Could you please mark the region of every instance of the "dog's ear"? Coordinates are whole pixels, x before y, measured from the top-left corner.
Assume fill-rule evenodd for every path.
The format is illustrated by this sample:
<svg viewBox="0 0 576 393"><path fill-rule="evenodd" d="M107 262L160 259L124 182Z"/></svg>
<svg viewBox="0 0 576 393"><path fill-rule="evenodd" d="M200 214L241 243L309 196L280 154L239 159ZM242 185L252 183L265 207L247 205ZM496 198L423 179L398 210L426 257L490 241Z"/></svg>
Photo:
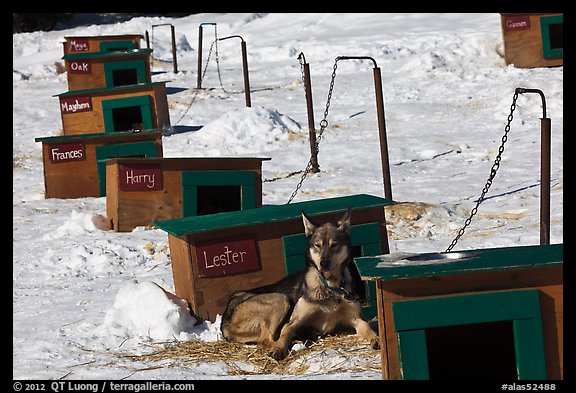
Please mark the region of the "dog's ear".
<svg viewBox="0 0 576 393"><path fill-rule="evenodd" d="M351 211L351 207L348 207L347 211L346 212L343 216L338 222L337 224L338 226L338 230L342 231L349 235L350 235L350 227Z"/></svg>
<svg viewBox="0 0 576 393"><path fill-rule="evenodd" d="M316 226L304 212L305 211L301 211L305 232L306 237L308 237L312 235L316 227Z"/></svg>

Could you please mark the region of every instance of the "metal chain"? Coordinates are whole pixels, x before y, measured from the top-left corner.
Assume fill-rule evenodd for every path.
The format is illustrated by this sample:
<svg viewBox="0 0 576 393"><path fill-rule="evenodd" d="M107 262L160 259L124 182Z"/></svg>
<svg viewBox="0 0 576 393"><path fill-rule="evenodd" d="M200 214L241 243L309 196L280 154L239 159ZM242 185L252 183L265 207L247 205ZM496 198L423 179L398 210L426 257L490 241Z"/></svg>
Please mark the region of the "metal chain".
<svg viewBox="0 0 576 393"><path fill-rule="evenodd" d="M212 53L214 45L216 41L214 41L210 47L206 62L200 78L200 86L205 77ZM195 93L190 103L178 120L175 125L178 125L180 122L188 112L191 107L195 101L197 97L200 90L201 89L196 89Z"/></svg>
<svg viewBox="0 0 576 393"><path fill-rule="evenodd" d="M315 150L317 154L319 151L319 144L322 138L323 133L325 129L328 125L327 118L328 114L333 91L336 74L338 58L336 58L334 63L332 76L327 97L327 100L323 116L323 118L320 122L320 129L316 135ZM290 204L295 197L302 186L302 184L310 171L312 167L313 163L312 154L299 182L290 197L286 204ZM304 79L303 63L301 57L299 57L299 61L301 66L302 78ZM305 90L305 82L304 85Z"/></svg>
<svg viewBox="0 0 576 393"><path fill-rule="evenodd" d="M475 206L472 210L469 217L467 218L463 227L459 231L456 237L452 241L449 247L444 252L450 252L464 233L466 228L470 225L472 218L476 215L479 206L484 200L485 196L492 184L500 165L501 157L504 150L504 146L508 138L508 133L510 130L510 125L513 119L513 114L516 107L516 103L518 96L518 92L515 91L510 109L510 113L507 119L507 123L501 140L502 142L500 146L494 163L491 168L490 175L488 178L480 196L477 201Z"/></svg>
<svg viewBox="0 0 576 393"><path fill-rule="evenodd" d="M217 70L218 79L219 79L220 86L224 93L230 95L230 94L224 87L222 80L221 72L220 67L219 57L218 44L217 45L218 39L217 34L216 25L214 26L215 30L215 40L214 42L216 43L215 50L215 58Z"/></svg>

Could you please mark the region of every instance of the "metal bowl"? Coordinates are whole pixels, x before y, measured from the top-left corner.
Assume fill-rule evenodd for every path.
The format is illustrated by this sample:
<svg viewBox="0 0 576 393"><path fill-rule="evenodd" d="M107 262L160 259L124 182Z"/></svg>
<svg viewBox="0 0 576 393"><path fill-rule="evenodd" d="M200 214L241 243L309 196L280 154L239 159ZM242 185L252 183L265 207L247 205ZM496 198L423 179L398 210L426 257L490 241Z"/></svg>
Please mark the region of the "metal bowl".
<svg viewBox="0 0 576 393"><path fill-rule="evenodd" d="M475 257L479 255L478 253L470 252L451 252L447 253L429 253L417 254L403 258L410 261L419 262L435 262L433 261L442 262L447 262L459 260L467 259Z"/></svg>

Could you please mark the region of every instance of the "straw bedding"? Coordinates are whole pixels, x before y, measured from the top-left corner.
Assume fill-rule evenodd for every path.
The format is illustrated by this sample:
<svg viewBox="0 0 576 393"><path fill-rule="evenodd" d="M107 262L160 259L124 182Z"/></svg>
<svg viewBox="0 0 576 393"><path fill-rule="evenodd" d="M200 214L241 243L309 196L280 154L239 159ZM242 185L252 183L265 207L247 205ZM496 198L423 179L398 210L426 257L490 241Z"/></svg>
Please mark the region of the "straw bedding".
<svg viewBox="0 0 576 393"><path fill-rule="evenodd" d="M178 341L167 343L158 343L151 353L140 355L121 355L135 361L156 362L165 367L193 367L202 363L215 362L223 362L228 368L228 375L249 375L282 374L296 375L311 374L325 374L345 372L380 371L380 352L370 348L369 344L356 335L338 334L296 344L285 359L278 361L268 356L265 349L254 345L247 345L225 341L207 342L200 340Z"/></svg>

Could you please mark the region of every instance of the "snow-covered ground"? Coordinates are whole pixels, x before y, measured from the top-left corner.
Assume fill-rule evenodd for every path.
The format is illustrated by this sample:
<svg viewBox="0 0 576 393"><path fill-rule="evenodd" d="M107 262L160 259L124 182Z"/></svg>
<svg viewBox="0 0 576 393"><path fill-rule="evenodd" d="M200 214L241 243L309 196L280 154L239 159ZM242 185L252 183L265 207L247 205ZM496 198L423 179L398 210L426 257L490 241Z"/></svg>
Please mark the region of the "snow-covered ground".
<svg viewBox="0 0 576 393"><path fill-rule="evenodd" d="M221 340L218 319L194 326L194 320L160 288L174 292L166 232L156 229L138 228L127 234L98 229L93 222L106 214L106 198L45 199L41 146L34 138L61 135L62 125L56 94L68 91L66 74L58 74L55 63L61 61L64 36L153 33L154 81L164 81L177 92L168 96L173 131L163 137L164 157L223 156L257 156L273 158L263 163L263 201L266 205L286 203L300 178L287 174L304 169L309 157L307 114L298 55L302 52L310 65L316 123L321 121L336 56L372 56L382 73L393 199L402 203L387 211L391 252L421 252L444 251L468 216L485 183L499 148L516 86L541 89L546 97L548 117L552 119L551 243L563 243L563 67L523 69L505 65L499 14L196 14L181 18L140 17L121 23L13 35L13 379L208 379L235 378L223 362L209 362L193 367L156 367L118 357L123 353L148 353L151 343L174 340ZM361 193L383 196L373 75L371 61L338 61L327 126L320 144L320 173L308 175L295 202ZM498 173L484 203L455 250L539 244L539 186L541 101L537 95L520 95ZM245 107L239 40L225 40L218 43L219 78L213 52L201 85L207 89L196 92L198 25L216 21L218 38L240 34L247 43L252 108ZM247 378L346 378L381 379L379 371L323 373L317 366L331 361L324 356L309 359L310 372L295 376L274 374ZM172 73L170 29L151 26L169 22L175 26L179 73ZM215 36L213 26L204 26L204 62Z"/></svg>

